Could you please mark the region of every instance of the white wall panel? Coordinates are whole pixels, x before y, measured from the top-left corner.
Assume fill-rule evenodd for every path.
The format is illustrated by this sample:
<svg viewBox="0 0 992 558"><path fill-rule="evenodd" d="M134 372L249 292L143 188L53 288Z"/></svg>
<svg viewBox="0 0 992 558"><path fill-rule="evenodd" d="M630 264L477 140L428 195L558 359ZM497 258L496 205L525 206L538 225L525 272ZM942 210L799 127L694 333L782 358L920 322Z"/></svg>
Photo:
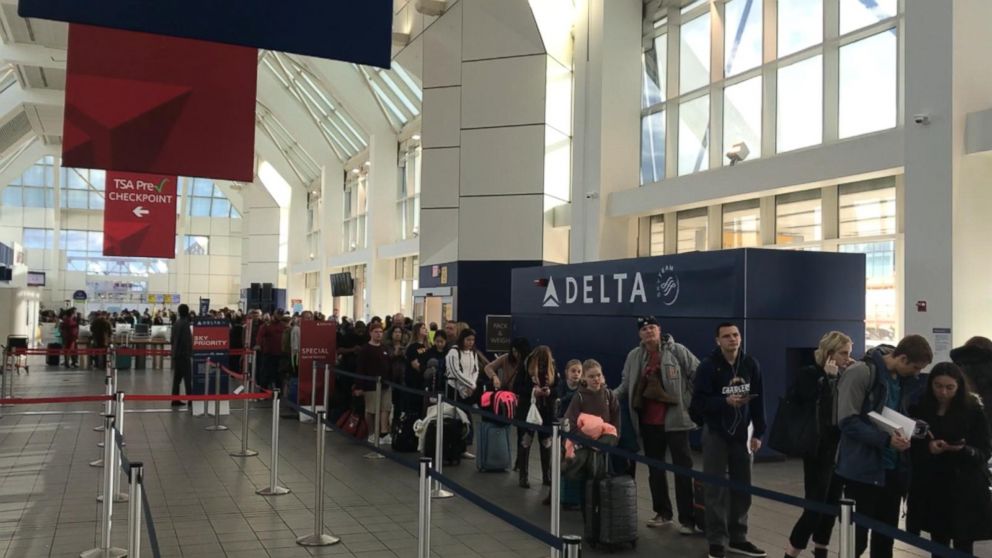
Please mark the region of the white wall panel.
<svg viewBox="0 0 992 558"><path fill-rule="evenodd" d="M546 75L547 56L539 55L462 63L462 88L461 119L463 128L470 128L543 123L545 119Z"/></svg>
<svg viewBox="0 0 992 558"><path fill-rule="evenodd" d="M474 60L544 53L544 48L540 33L527 0L462 0L464 28L465 39L462 52L463 60Z"/></svg>
<svg viewBox="0 0 992 558"><path fill-rule="evenodd" d="M517 194L543 194L544 168L544 125L466 130L462 132L462 153L460 191L462 196Z"/></svg>
<svg viewBox="0 0 992 558"><path fill-rule="evenodd" d="M444 87L423 90L423 101L422 140L424 148L443 147L451 147L459 145L461 94L461 87Z"/></svg>
<svg viewBox="0 0 992 558"><path fill-rule="evenodd" d="M441 264L458 260L459 218L459 209L422 209L421 215L422 223L430 226L422 226L421 242L420 265Z"/></svg>
<svg viewBox="0 0 992 558"><path fill-rule="evenodd" d="M426 62L423 68L423 84L425 88L456 85L461 84L462 40L462 4L457 4L424 32L422 39L423 57Z"/></svg>
<svg viewBox="0 0 992 558"><path fill-rule="evenodd" d="M543 256L542 234L543 230L543 195L538 195L462 198L459 213L458 242L458 259L474 261L485 260L540 260Z"/></svg>
<svg viewBox="0 0 992 558"><path fill-rule="evenodd" d="M279 257L279 235L254 235L249 238L251 259L252 263L265 262L274 262L278 263Z"/></svg>
<svg viewBox="0 0 992 558"><path fill-rule="evenodd" d="M459 200L460 148L451 148L423 149L421 208L458 207Z"/></svg>

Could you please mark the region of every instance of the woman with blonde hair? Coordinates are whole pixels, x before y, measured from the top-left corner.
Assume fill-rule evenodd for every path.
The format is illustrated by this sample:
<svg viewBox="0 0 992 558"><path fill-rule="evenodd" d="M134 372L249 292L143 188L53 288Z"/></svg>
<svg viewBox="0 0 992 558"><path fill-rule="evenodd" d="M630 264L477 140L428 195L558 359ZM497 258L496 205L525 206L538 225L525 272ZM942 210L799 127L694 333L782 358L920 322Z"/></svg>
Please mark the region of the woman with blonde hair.
<svg viewBox="0 0 992 558"><path fill-rule="evenodd" d="M555 362L550 348L544 344L533 349L525 361L523 373L518 374L514 377L512 390L518 395L517 420L525 421L533 400L541 416L543 425L550 426L554 420L554 389L556 382ZM530 430L518 428L518 451L517 465L519 473L519 485L523 488L530 488L528 475L530 448L534 439L534 433ZM550 434L539 433L537 437L540 443L540 454L542 470L542 485L550 486L551 443Z"/></svg>
<svg viewBox="0 0 992 558"><path fill-rule="evenodd" d="M832 424L837 380L844 369L854 362L851 356L853 341L849 336L839 331L830 331L822 337L814 354L815 364L807 366L798 371L793 392L797 402L803 405L818 406L819 441L815 454L803 456L805 499L837 505L843 487L839 477L834 475L836 453L839 441L839 430ZM812 537L815 558L826 558L835 518L831 516L804 510L791 532L785 554L789 558L797 557Z"/></svg>

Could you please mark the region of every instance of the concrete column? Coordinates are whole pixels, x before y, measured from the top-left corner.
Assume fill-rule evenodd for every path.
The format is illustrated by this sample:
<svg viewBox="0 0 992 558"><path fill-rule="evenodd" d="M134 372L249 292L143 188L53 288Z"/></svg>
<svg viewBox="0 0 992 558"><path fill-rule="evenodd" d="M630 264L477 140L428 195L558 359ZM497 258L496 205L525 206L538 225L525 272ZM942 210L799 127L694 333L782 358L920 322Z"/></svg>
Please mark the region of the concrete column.
<svg viewBox="0 0 992 558"><path fill-rule="evenodd" d="M992 298L988 286L988 278L992 273L992 263L984 255L988 248L988 239L992 237L992 221L988 217L988 208L992 206L992 155L988 152L965 155L963 145L966 114L988 109L992 98L992 74L988 70L987 52L992 51L992 38L987 30L987 22L992 20L992 4L983 0L961 0L953 3L953 81L951 94L954 104L954 131L952 147L956 163L953 168L954 200L953 225L953 280L945 279L945 284L953 287L953 338L956 346L976 335L990 336L989 317L992 312ZM917 112L907 103L907 113ZM918 2L909 4L914 9Z"/></svg>
<svg viewBox="0 0 992 558"><path fill-rule="evenodd" d="M306 241L308 231L307 224L307 203L308 193L307 188L294 186L292 192L289 208L283 208L288 214L288 233L291 240L288 244L288 264L291 269L294 265L309 263L309 247ZM291 307L290 298L305 299L305 273L291 273L287 271L287 308ZM316 188L315 184L309 188Z"/></svg>
<svg viewBox="0 0 992 558"><path fill-rule="evenodd" d="M241 288L249 288L251 283L272 283L274 287L279 285L280 271L280 232L281 214L280 209L263 184L258 180L244 188L244 203L245 211L243 215L244 222L242 258Z"/></svg>
<svg viewBox="0 0 992 558"><path fill-rule="evenodd" d="M640 146L640 63L642 24L642 2L638 0L620 0L610 1L582 0L578 3L575 39L575 136L573 164L572 219L569 260L573 263L635 256L634 231L637 219L606 217L606 201L610 193L638 182Z"/></svg>
<svg viewBox="0 0 992 558"><path fill-rule="evenodd" d="M398 168L397 164L398 146L396 136L388 131L371 135L369 149L369 185L367 193L368 199L368 246L376 250L380 247L397 241L399 237L399 226L396 213L397 201ZM374 253L367 267L366 282L371 307L370 314L383 316L397 312L400 305L400 282L396 280L394 270L395 260L383 258Z"/></svg>
<svg viewBox="0 0 992 558"><path fill-rule="evenodd" d="M321 270L319 278L320 292L320 310L329 316L332 312L332 299L329 281L331 270L328 264L329 258L339 253L341 249L341 234L343 219L343 167L337 159L328 158L322 165L321 179L321 199L318 217L320 221L321 237L321 250L317 256L321 262Z"/></svg>
<svg viewBox="0 0 992 558"><path fill-rule="evenodd" d="M955 110L952 96L946 87L935 87L934 84L950 84L954 78L954 19L960 5L942 2L911 1L906 3L904 40L905 50L905 196L904 213L905 262L903 271L904 285L904 334L921 334L933 340L933 328L949 328L952 324L952 278L953 258L948 246L952 246L952 181L957 158L951 145L957 135L954 124ZM929 113L931 121L929 125L915 124L912 115L917 113ZM926 301L926 312L917 311L917 301Z"/></svg>

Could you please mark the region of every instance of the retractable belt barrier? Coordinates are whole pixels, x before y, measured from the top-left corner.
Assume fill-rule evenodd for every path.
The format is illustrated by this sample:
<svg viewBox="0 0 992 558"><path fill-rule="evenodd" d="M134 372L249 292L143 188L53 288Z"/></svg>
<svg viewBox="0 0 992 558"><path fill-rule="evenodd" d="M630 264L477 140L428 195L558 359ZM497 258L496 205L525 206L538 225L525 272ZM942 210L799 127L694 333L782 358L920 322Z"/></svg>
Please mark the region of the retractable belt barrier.
<svg viewBox="0 0 992 558"><path fill-rule="evenodd" d="M973 555L954 549L910 533L861 514L854 511L852 518L855 524L871 530L873 536L877 533L905 543L935 555L947 558L973 558Z"/></svg>
<svg viewBox="0 0 992 558"><path fill-rule="evenodd" d="M138 504L134 501L135 495L140 502L141 512L143 516L151 551L154 558L161 558L160 548L147 494L143 488L143 465L139 463L130 463L123 449L123 436L114 426L114 437L121 467L132 488L131 493L131 506L129 506L129 557L138 558L140 554L140 539L137 527L141 520L137 516L137 511L133 506ZM141 496L135 494L136 490Z"/></svg>
<svg viewBox="0 0 992 558"><path fill-rule="evenodd" d="M56 349L42 348L13 348L8 351L15 356L61 356L65 355L74 356L83 356L106 355L110 350L105 347L89 347L85 348L60 348ZM142 348L118 346L115 350L118 355L125 356L170 356L172 352L168 349L160 349ZM250 349L231 349L228 354L232 356L242 356L255 352ZM137 344L145 343L137 340ZM132 343L136 342L132 339Z"/></svg>

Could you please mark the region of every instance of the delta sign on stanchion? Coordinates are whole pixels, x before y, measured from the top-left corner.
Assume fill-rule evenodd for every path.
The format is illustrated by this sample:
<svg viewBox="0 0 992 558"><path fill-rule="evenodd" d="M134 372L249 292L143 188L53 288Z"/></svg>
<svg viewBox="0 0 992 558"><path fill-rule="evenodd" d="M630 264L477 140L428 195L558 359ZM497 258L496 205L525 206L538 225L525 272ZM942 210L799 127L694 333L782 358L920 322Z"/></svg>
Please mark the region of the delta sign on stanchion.
<svg viewBox="0 0 992 558"><path fill-rule="evenodd" d="M175 258L177 186L177 177L106 171L103 256Z"/></svg>
<svg viewBox="0 0 992 558"><path fill-rule="evenodd" d="M227 321L219 319L197 318L193 326L193 394L217 394L215 374L220 373L220 393L228 393L228 376L219 370L219 365L209 369L209 377L205 377L208 360L215 363L226 364L230 345L230 327ZM194 401L192 406L193 414L198 415L214 412L214 402L202 401ZM224 415L229 414L229 401L221 401L220 414Z"/></svg>
<svg viewBox="0 0 992 558"><path fill-rule="evenodd" d="M300 325L300 339L299 378L297 391L298 403L301 407L309 407L314 406L318 411L324 409L324 370L325 364L334 367L336 358L336 332L337 324L329 321L301 320ZM300 421L309 421L314 420L300 413ZM316 382L314 385L314 363L316 363ZM311 399L316 393L316 401Z"/></svg>

